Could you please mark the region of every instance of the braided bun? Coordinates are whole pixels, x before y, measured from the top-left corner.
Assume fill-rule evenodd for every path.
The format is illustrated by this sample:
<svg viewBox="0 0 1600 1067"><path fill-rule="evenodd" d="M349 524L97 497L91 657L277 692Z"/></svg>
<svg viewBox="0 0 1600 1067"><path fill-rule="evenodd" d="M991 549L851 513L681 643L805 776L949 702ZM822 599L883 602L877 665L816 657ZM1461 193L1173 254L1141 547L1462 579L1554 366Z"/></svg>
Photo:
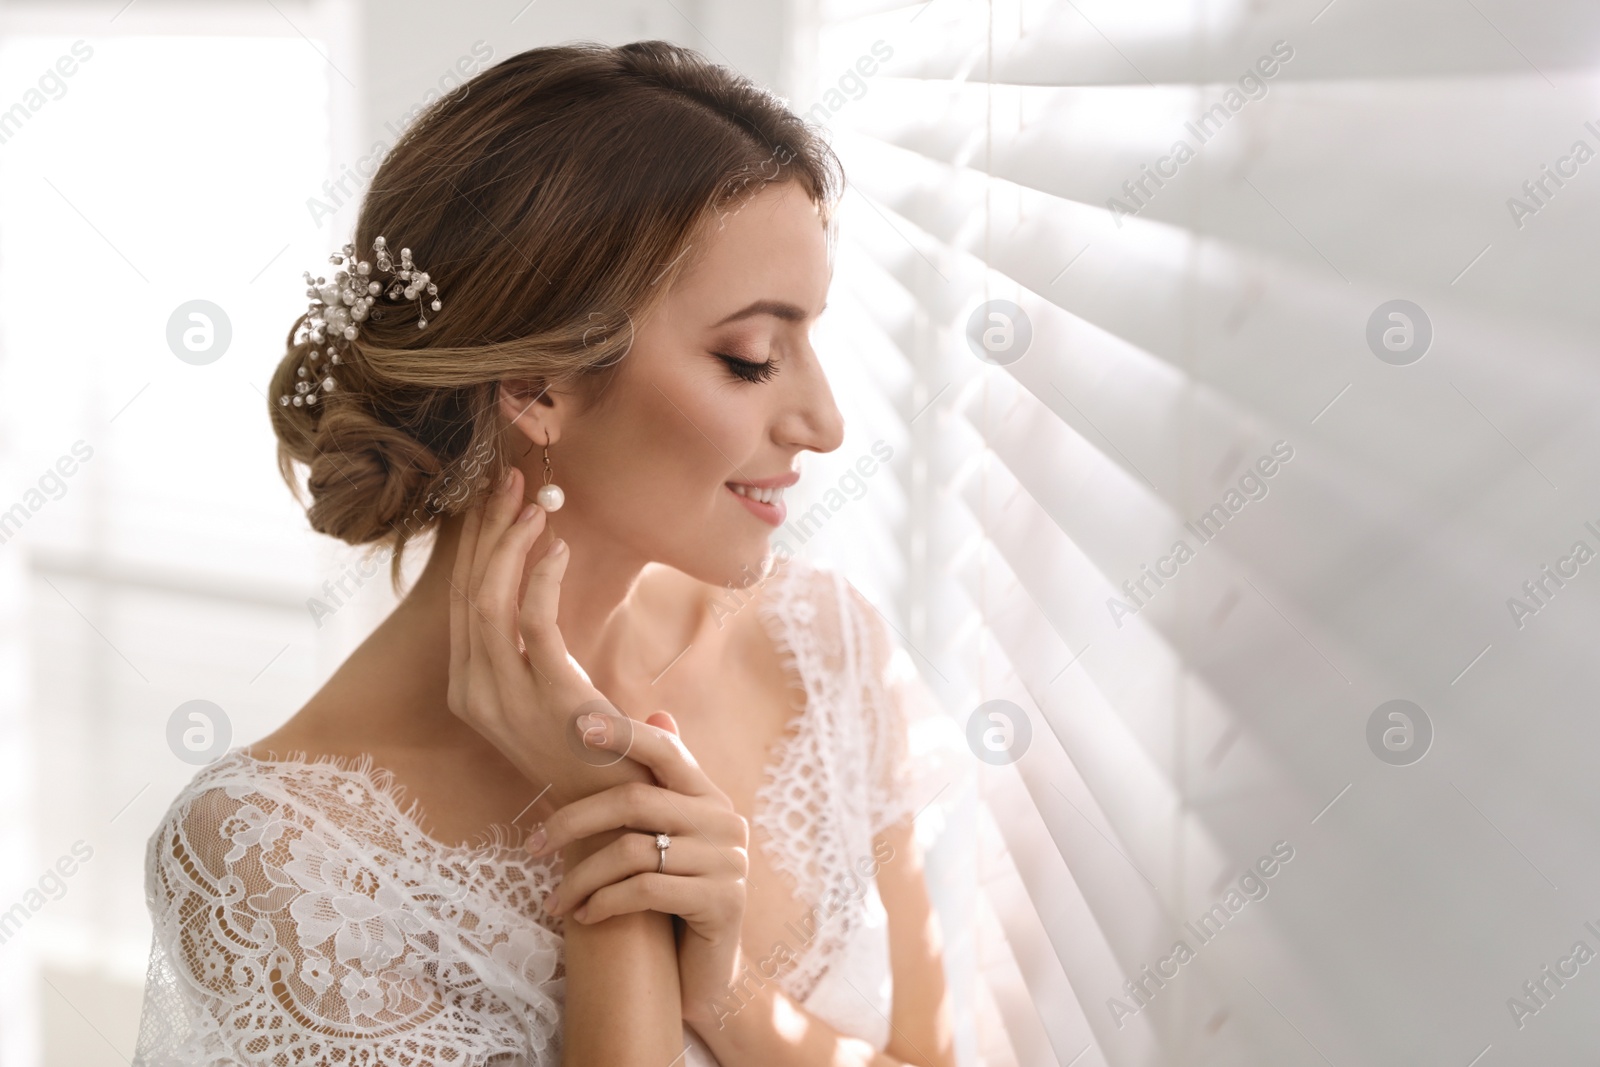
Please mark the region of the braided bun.
<svg viewBox="0 0 1600 1067"><path fill-rule="evenodd" d="M443 467L437 455L410 435L376 414L359 394L342 390L324 396L318 405L273 405L274 424L281 442L287 444L290 458L309 468L305 486L311 498L307 513L312 529L353 545L382 541L406 515L423 509L431 486ZM300 360L286 355L274 378L273 388L292 390Z"/></svg>

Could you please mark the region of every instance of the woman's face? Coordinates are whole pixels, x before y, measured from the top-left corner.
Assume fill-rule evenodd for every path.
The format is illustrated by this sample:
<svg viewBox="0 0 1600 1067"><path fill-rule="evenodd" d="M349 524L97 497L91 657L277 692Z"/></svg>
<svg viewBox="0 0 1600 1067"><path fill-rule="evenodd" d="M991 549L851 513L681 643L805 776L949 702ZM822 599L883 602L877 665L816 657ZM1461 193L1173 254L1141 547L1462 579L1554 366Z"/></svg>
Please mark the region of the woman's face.
<svg viewBox="0 0 1600 1067"><path fill-rule="evenodd" d="M550 453L555 482L565 489L567 504L552 520L557 532L577 547L662 562L710 584L744 587L765 573L770 537L785 521L781 489L765 504L735 488L767 483L792 484L800 451L833 451L842 441L843 422L808 337L824 306L832 273L817 208L796 183L767 186L711 226L693 264L649 315L635 322L635 342L607 387L604 402L586 410L566 405Z"/></svg>

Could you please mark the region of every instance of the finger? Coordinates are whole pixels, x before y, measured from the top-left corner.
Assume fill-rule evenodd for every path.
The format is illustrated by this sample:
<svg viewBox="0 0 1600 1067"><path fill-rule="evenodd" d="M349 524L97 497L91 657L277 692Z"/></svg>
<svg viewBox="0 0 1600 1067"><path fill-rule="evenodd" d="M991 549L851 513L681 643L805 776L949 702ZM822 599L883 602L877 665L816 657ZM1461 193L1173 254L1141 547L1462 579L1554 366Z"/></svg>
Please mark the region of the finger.
<svg viewBox="0 0 1600 1067"><path fill-rule="evenodd" d="M666 874L655 874L653 870L601 888L591 895L587 902L572 912L572 917L585 924L596 923L617 915L643 911L653 911L681 916L690 921L697 921L714 915L730 907L734 890L717 886L707 889L704 879Z"/></svg>
<svg viewBox="0 0 1600 1067"><path fill-rule="evenodd" d="M658 872L661 862L653 834L627 833L563 873L561 883L545 899L546 910L553 916L574 909L600 888L622 881L637 874ZM733 874L713 847L697 837L680 837L672 841L665 864L666 873L682 877L726 876Z"/></svg>
<svg viewBox="0 0 1600 1067"><path fill-rule="evenodd" d="M523 508L491 551L478 596L479 606L485 620L493 629L485 635L488 642L487 651L498 672L508 682L525 675L525 662L533 662L534 669L548 681L550 676L550 664L539 664L533 648L529 647L529 659L525 661L517 644L518 622L517 587L530 550L546 524L546 511L535 504L528 504Z"/></svg>
<svg viewBox="0 0 1600 1067"><path fill-rule="evenodd" d="M489 562L512 526L522 505L521 493L523 481L521 470L512 466L482 508L478 537L474 547L467 594L471 629L470 650L473 672L482 684L497 692L515 692L525 676L515 629L506 620L503 597L497 597L497 589L485 585Z"/></svg>
<svg viewBox="0 0 1600 1067"><path fill-rule="evenodd" d="M641 723L622 723L619 717L601 712L593 712L579 718L576 726L587 746L621 753L650 769L659 783L668 790L688 796L722 797L721 791L714 785L678 735L648 721Z"/></svg>
<svg viewBox="0 0 1600 1067"><path fill-rule="evenodd" d="M480 534L475 547L468 592L475 601L487 570L491 554L524 505L522 496L523 476L520 468L510 466L499 484L484 504Z"/></svg>
<svg viewBox="0 0 1600 1067"><path fill-rule="evenodd" d="M515 620L530 655L547 675L560 670L569 662L567 650L557 624L561 582L570 560L570 548L562 538L554 538L538 562L526 570L525 587Z"/></svg>
<svg viewBox="0 0 1600 1067"><path fill-rule="evenodd" d="M662 832L672 835L706 835L708 831L731 844L739 844L730 819L738 816L729 809L715 806L705 799L672 794L661 787L635 781L616 786L578 799L558 809L528 841L528 851L535 855L545 855L565 847L573 841L611 830L632 830L651 834Z"/></svg>

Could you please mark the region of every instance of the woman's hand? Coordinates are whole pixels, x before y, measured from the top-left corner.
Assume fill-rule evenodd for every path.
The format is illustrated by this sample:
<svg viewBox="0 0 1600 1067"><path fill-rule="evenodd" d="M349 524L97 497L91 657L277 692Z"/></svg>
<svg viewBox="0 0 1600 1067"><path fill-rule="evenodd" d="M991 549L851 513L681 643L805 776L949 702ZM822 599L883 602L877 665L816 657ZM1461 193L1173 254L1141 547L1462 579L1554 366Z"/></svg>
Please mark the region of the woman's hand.
<svg viewBox="0 0 1600 1067"><path fill-rule="evenodd" d="M677 946L684 1019L694 1025L716 1022L718 1005L742 966L739 947L745 905L749 825L703 771L679 738L672 716L658 711L641 724L604 713L583 716L584 742L596 749L622 753L653 771L657 784L631 783L596 793L561 808L527 841L533 855L546 855L577 840L608 831L627 831L564 872L561 883L545 900L548 911L587 924L631 912L654 911L680 916L687 925ZM658 873L657 833L670 835L663 873Z"/></svg>
<svg viewBox="0 0 1600 1067"><path fill-rule="evenodd" d="M514 466L486 503L467 512L457 550L450 601L451 651L447 704L452 712L488 738L537 788L549 787L549 802L556 806L623 782L651 780L648 771L626 759L588 759L573 721L581 714L596 709L614 710L568 652L557 626L560 586L570 555L559 538L530 566L529 553L547 523L544 508L522 501L523 473Z"/></svg>

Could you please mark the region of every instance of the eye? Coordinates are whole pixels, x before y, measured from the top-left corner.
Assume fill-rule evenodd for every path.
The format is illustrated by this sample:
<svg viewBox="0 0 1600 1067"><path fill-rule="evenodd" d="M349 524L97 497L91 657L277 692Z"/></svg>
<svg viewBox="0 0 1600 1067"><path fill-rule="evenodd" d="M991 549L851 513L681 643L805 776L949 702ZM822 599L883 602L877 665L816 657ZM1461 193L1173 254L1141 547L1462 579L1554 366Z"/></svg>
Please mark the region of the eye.
<svg viewBox="0 0 1600 1067"><path fill-rule="evenodd" d="M777 358L770 358L764 362L756 362L721 353L713 353L726 364L733 373L744 381L755 382L763 382L769 380L777 371Z"/></svg>

